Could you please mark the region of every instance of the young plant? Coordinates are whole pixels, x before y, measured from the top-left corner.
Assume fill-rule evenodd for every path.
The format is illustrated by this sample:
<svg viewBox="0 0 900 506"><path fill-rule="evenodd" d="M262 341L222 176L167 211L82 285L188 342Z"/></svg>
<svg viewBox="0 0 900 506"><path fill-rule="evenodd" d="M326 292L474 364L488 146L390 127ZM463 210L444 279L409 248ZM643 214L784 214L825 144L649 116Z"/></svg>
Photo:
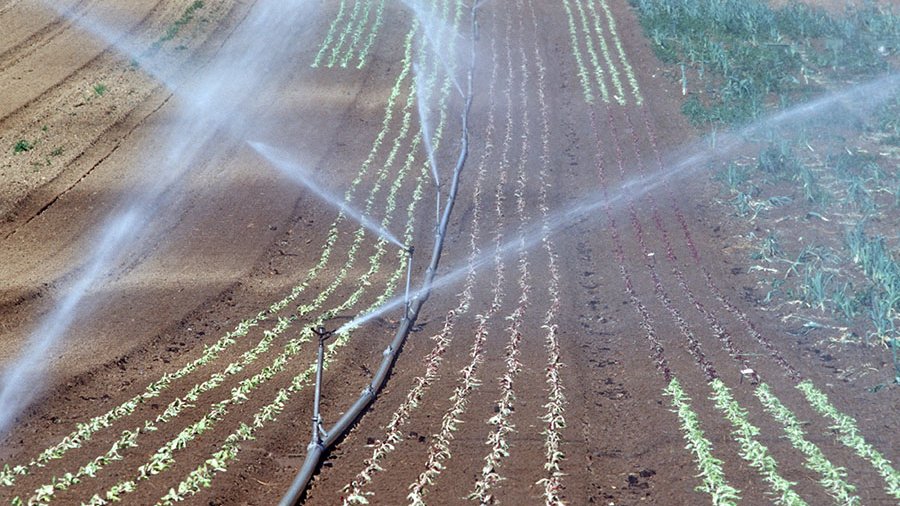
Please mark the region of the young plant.
<svg viewBox="0 0 900 506"><path fill-rule="evenodd" d="M671 398L674 413L677 413L686 442L686 448L693 453L702 479L702 485L698 486L697 490L709 494L714 506L736 506L740 499L740 491L727 483L722 468L722 462L712 455L713 445L706 437L700 425L699 418L690 405L691 400L683 390L677 379L673 378L665 389L663 393Z"/></svg>
<svg viewBox="0 0 900 506"><path fill-rule="evenodd" d="M34 143L24 139L21 139L14 144L13 149L14 154L17 154L30 151L36 147Z"/></svg>
<svg viewBox="0 0 900 506"><path fill-rule="evenodd" d="M786 435L792 446L805 456L804 466L820 476L819 482L840 504L848 506L857 506L862 503L860 499L855 493L856 487L846 482L846 470L833 464L816 445L806 439L803 426L791 410L784 406L781 402L771 391L768 385L761 383L754 392L766 411L777 421L781 424Z"/></svg>
<svg viewBox="0 0 900 506"><path fill-rule="evenodd" d="M713 399L718 410L722 412L733 428L732 434L740 445L740 455L751 467L755 468L768 484L771 491L776 496L775 503L786 506L803 506L807 504L792 488L796 483L788 481L779 474L777 461L770 455L766 446L760 443L757 439L761 431L749 421L746 410L742 409L733 396L729 388L719 379L714 379L710 385L713 391Z"/></svg>
<svg viewBox="0 0 900 506"><path fill-rule="evenodd" d="M853 418L837 410L831 403L826 394L814 386L808 379L797 385L797 389L801 391L810 405L820 414L833 422L832 428L836 433L838 440L864 459L869 461L876 471L884 479L886 492L895 499L900 500L900 473L892 466L891 462L863 438Z"/></svg>

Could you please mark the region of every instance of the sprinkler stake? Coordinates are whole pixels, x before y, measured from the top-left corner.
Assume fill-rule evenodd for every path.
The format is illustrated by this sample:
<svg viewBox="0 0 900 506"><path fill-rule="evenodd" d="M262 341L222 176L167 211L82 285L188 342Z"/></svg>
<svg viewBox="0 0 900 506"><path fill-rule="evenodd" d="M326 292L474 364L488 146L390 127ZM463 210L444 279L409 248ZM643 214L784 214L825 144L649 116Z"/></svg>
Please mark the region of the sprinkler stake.
<svg viewBox="0 0 900 506"><path fill-rule="evenodd" d="M406 250L409 256L408 266L407 271L406 288L405 295L405 313L404 315L407 319L409 315L410 304L410 300L409 295L411 283L412 260L414 251L414 246L409 246Z"/></svg>
<svg viewBox="0 0 900 506"><path fill-rule="evenodd" d="M316 379L314 399L314 410L312 420L312 438L309 447L313 448L321 445L323 439L327 438L327 434L322 425L322 418L320 412L321 389L322 385L324 354L324 345L326 340L333 336L334 331L326 331L324 326L320 325L312 330L318 337L319 342L317 358Z"/></svg>

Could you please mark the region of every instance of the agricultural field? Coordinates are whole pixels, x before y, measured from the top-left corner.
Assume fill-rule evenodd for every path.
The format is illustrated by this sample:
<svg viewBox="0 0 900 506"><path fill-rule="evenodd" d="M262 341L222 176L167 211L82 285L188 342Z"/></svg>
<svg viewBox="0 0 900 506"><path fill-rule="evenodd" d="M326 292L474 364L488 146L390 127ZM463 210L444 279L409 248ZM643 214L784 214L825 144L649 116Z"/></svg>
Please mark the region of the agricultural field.
<svg viewBox="0 0 900 506"><path fill-rule="evenodd" d="M200 504L439 504L900 505L900 9L889 2L718 0L322 0L0 0L0 503L13 505Z"/></svg>

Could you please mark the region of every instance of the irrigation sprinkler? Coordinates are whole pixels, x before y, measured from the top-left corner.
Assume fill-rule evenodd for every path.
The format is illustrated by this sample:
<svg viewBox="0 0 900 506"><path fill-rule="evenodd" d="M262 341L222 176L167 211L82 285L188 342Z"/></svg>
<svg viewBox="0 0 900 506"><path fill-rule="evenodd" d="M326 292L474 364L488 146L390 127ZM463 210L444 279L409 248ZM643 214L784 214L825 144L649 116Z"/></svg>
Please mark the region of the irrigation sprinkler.
<svg viewBox="0 0 900 506"><path fill-rule="evenodd" d="M409 296L411 283L412 263L414 250L414 246L409 246L406 250L408 257L408 263L406 284L405 297L405 310L404 317L408 319L410 312L410 300Z"/></svg>
<svg viewBox="0 0 900 506"><path fill-rule="evenodd" d="M437 227L431 260L425 271L422 287L417 291L415 300L410 300L408 295L411 273L411 258L414 250L412 246L405 249L410 256L410 264L408 268L405 314L389 346L384 350L381 364L370 382L364 388L355 402L326 433L324 439L319 439L320 433L315 431L314 444L310 445L306 458L287 492L280 501L279 506L297 506L325 451L337 442L352 426L374 400L384 385L402 347L410 333L422 307L429 297L442 252L448 226L458 192L461 174L468 156L469 142L468 120L473 98L473 84L475 65L475 44L473 39L467 77L467 92L462 114L461 142L460 151L450 184L446 204ZM474 32L477 21L477 10L474 6L471 10L471 20ZM320 355L322 349L320 340Z"/></svg>
<svg viewBox="0 0 900 506"><path fill-rule="evenodd" d="M324 326L320 325L312 330L318 337L318 351L317 358L316 377L312 423L312 437L308 449L311 450L314 448L321 447L323 439L327 438L327 433L322 425L322 418L320 412L321 389L322 383L325 341L334 335L334 331L326 331Z"/></svg>
<svg viewBox="0 0 900 506"><path fill-rule="evenodd" d="M436 213L435 230L437 230L439 226L440 222L441 214L441 188L440 184L436 184L435 190L436 192Z"/></svg>

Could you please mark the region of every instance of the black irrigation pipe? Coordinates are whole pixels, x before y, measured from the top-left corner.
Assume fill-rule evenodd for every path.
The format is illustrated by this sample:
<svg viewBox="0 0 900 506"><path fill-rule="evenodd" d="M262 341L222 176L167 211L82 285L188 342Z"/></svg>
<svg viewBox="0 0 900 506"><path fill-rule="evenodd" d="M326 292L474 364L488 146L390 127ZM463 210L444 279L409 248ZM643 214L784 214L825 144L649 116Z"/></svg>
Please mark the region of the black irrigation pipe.
<svg viewBox="0 0 900 506"><path fill-rule="evenodd" d="M293 481L290 488L280 501L280 506L293 506L299 504L309 482L319 467L322 457L328 448L335 444L353 425L375 399L386 381L403 345L416 321L422 307L429 297L440 260L450 218L458 191L460 177L467 158L469 141L468 122L473 96L473 78L475 63L475 46L478 36L477 11L481 1L471 8L472 41L469 67L467 74L467 90L462 118L461 147L454 171L450 189L443 215L435 231L435 237L431 261L426 270L422 286L408 306L404 306L405 314L390 345L384 350L381 364L372 380L361 393L356 401L333 426L326 431L324 438L310 444L306 458L300 470Z"/></svg>

